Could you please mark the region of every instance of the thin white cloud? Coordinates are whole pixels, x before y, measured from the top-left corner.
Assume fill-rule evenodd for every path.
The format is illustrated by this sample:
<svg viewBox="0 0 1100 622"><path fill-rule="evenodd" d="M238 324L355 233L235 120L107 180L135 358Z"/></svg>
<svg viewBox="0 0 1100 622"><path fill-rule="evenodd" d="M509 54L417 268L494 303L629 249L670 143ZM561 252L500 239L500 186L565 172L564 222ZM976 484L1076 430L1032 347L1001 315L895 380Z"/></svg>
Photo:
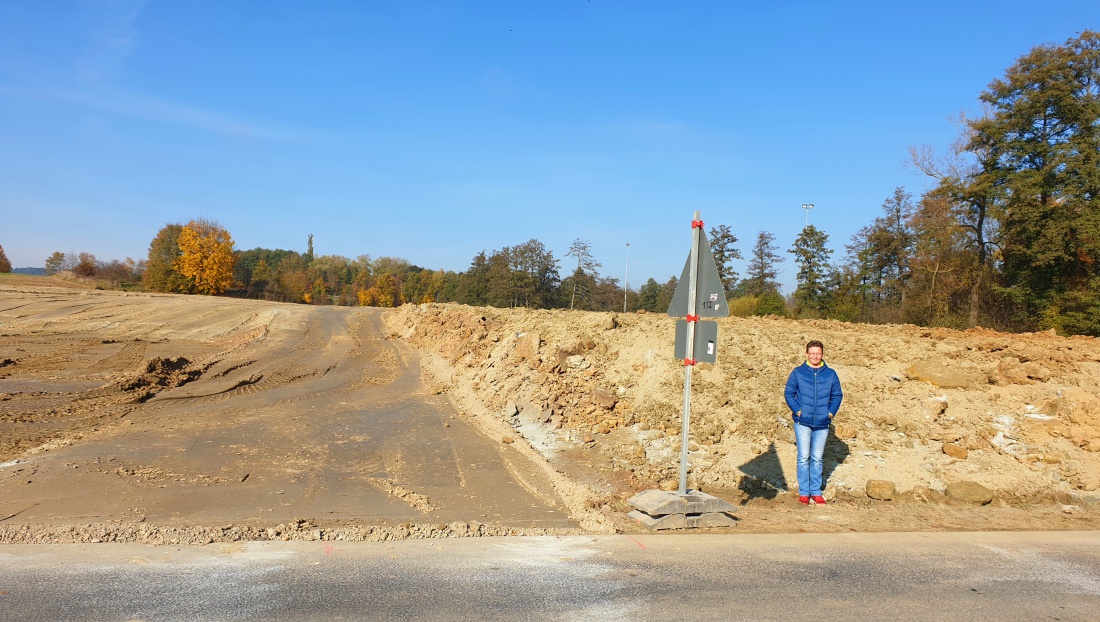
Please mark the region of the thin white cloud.
<svg viewBox="0 0 1100 622"><path fill-rule="evenodd" d="M46 77L50 73L42 67L26 62L0 61L0 76L6 75L9 84L0 86L0 97L33 101L71 104L121 116L177 125L237 138L295 144L317 143L332 138L319 132L166 100L115 87L111 84L119 82L127 61L138 50L139 38L136 23L146 0L81 0L87 42L75 60L76 79L70 87L68 77Z"/></svg>
<svg viewBox="0 0 1100 622"><path fill-rule="evenodd" d="M84 0L81 5L86 25L87 43L75 62L79 80L85 84L102 85L122 73L126 61L138 47L138 34L134 24L144 4L145 0Z"/></svg>
<svg viewBox="0 0 1100 622"><path fill-rule="evenodd" d="M48 88L0 87L0 95L29 100L70 103L124 116L180 125L233 137L292 144L310 144L330 140L330 135L318 131L292 127L268 121L262 121L163 100L139 94L119 91L79 91Z"/></svg>

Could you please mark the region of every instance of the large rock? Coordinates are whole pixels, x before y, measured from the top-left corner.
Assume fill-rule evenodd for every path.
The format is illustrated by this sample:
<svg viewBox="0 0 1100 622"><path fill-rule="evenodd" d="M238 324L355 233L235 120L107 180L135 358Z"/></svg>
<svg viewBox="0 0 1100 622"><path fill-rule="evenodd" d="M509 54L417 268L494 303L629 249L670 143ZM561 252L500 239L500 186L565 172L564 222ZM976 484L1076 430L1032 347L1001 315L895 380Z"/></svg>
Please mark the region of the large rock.
<svg viewBox="0 0 1100 622"><path fill-rule="evenodd" d="M946 412L948 405L948 400L946 395L928 398L921 401L921 405L922 411L934 417L938 417Z"/></svg>
<svg viewBox="0 0 1100 622"><path fill-rule="evenodd" d="M538 355L541 339L539 333L529 333L521 335L517 339L514 348L514 355L518 358L522 360L532 359Z"/></svg>
<svg viewBox="0 0 1100 622"><path fill-rule="evenodd" d="M968 450L964 447L952 442L943 443L943 453L953 458L964 460L968 457Z"/></svg>
<svg viewBox="0 0 1100 622"><path fill-rule="evenodd" d="M569 368L585 370L592 365L581 355L571 355L566 358L566 363Z"/></svg>
<svg viewBox="0 0 1100 622"><path fill-rule="evenodd" d="M1031 384L1037 381L1044 382L1050 379L1051 372L1038 363L1032 361L1021 362L1017 357L1001 357L997 366L989 375L989 381L998 386L1005 386L1013 384Z"/></svg>
<svg viewBox="0 0 1100 622"><path fill-rule="evenodd" d="M834 425L834 432L836 437L840 439L853 439L857 436L859 429L855 423L847 422L841 422Z"/></svg>
<svg viewBox="0 0 1100 622"><path fill-rule="evenodd" d="M1005 386L1013 384L1030 384L1031 382L1022 369L1019 359L1012 357L1005 357L1000 359L996 367L990 374L990 383L999 386Z"/></svg>
<svg viewBox="0 0 1100 622"><path fill-rule="evenodd" d="M614 408L618 401L617 395L614 390L603 386L598 386L592 390L592 402L602 408L610 410Z"/></svg>
<svg viewBox="0 0 1100 622"><path fill-rule="evenodd" d="M1040 409L1040 413L1055 417L1055 421L1065 422L1072 424L1060 433L1078 446L1091 452L1100 452L1100 399L1087 391L1074 387L1065 387L1059 391L1057 397L1044 403Z"/></svg>
<svg viewBox="0 0 1100 622"><path fill-rule="evenodd" d="M1086 391L1075 387L1065 387L1059 391L1057 397L1044 403L1041 408L1041 412L1078 425L1086 425L1100 427L1100 399Z"/></svg>
<svg viewBox="0 0 1100 622"><path fill-rule="evenodd" d="M568 358L573 355L567 350L561 349L559 348L555 354L555 361L556 363L555 368L559 371L566 371L568 368Z"/></svg>
<svg viewBox="0 0 1100 622"><path fill-rule="evenodd" d="M541 423L543 416L543 410L538 404L531 402L521 402L515 406L517 408L515 415L521 423L526 424Z"/></svg>
<svg viewBox="0 0 1100 622"><path fill-rule="evenodd" d="M907 370L907 376L911 379L928 382L942 388L969 388L985 380L979 378L975 372L951 366L951 361L935 359L926 359L913 363Z"/></svg>
<svg viewBox="0 0 1100 622"><path fill-rule="evenodd" d="M984 486L976 482L970 481L963 481L947 484L946 491L947 496L955 500L983 505L990 503L993 498L993 492Z"/></svg>
<svg viewBox="0 0 1100 622"><path fill-rule="evenodd" d="M896 493L896 485L893 481L872 479L867 481L866 488L866 493L868 497L878 500L893 500Z"/></svg>

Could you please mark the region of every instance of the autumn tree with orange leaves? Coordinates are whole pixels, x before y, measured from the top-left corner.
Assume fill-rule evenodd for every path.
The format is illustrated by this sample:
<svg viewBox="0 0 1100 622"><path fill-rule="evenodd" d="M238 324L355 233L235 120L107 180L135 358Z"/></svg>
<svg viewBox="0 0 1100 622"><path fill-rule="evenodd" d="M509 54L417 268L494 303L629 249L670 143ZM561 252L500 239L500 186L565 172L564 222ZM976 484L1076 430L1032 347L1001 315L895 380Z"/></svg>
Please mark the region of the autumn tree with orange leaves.
<svg viewBox="0 0 1100 622"><path fill-rule="evenodd" d="M177 271L189 280L194 290L201 294L218 295L233 286L235 257L234 252L234 243L229 233L216 222L204 218L191 221L181 229L178 239L179 255L177 262Z"/></svg>

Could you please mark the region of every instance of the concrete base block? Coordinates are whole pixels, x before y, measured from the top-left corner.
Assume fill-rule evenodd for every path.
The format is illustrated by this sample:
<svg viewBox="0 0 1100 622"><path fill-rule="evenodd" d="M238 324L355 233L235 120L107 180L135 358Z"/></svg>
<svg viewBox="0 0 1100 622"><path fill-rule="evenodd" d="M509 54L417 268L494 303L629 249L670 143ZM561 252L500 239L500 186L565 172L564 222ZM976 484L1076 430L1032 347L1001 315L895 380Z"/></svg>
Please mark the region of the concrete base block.
<svg viewBox="0 0 1100 622"><path fill-rule="evenodd" d="M682 496L676 491L646 490L632 497L628 501L632 506L652 516L668 514L699 514L717 512L732 512L735 508L731 503L703 492L693 490L689 490Z"/></svg>
<svg viewBox="0 0 1100 622"><path fill-rule="evenodd" d="M629 501L636 509L628 515L653 530L678 529L733 526L737 523L730 514L735 508L729 502L699 491L688 491L684 496L675 491L648 490L634 496Z"/></svg>
<svg viewBox="0 0 1100 622"><path fill-rule="evenodd" d="M735 526L737 521L726 513L710 513L694 515L684 514L671 514L655 517L634 509L628 515L652 530L685 529Z"/></svg>

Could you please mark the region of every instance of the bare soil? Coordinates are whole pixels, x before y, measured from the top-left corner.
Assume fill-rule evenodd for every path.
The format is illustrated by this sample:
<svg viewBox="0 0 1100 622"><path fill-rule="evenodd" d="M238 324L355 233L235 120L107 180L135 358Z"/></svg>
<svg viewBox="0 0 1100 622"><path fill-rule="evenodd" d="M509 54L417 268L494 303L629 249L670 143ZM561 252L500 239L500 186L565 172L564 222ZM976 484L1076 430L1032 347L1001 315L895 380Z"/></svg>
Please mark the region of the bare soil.
<svg viewBox="0 0 1100 622"><path fill-rule="evenodd" d="M575 532L589 524L596 513L562 498L572 490L569 482L510 446L489 438L456 411L445 396L426 391L416 349L387 337L380 310L276 304L220 298L137 294L40 286L15 280L0 285L0 542L119 541L201 543L261 538L358 539Z"/></svg>
<svg viewBox="0 0 1100 622"><path fill-rule="evenodd" d="M126 541L199 544L250 539L383 539L514 534L643 531L627 514L635 492L678 485L684 368L673 356L674 321L663 315L489 309L449 305L406 305L394 311L317 307L215 298L96 291L84 282L2 275L0 279L0 542ZM718 363L695 366L692 387L689 485L735 503L738 532L1096 529L1100 513L1100 341L1047 334L1009 335L981 329L966 331L763 318L719 321ZM796 503L793 433L781 390L809 338L825 341L825 359L841 376L846 396L826 456L828 506L806 507ZM960 496L957 483L978 484L993 500ZM882 500L867 493L891 483L895 492Z"/></svg>
<svg viewBox="0 0 1100 622"><path fill-rule="evenodd" d="M906 325L878 326L768 317L719 319L718 363L696 365L692 375L688 485L737 504L738 530L766 532L1027 529L1093 529L1100 515L1100 340L1083 337L1063 338L1051 333L1015 335L978 328L964 331ZM618 529L629 529L629 498L642 489L677 489L685 370L673 356L674 321L665 315L492 309L437 305L404 306L386 318L395 332L424 351L426 369L465 412L482 414L482 427L531 444L557 469L596 491L596 503ZM827 506L807 508L798 504L792 422L781 395L790 369L804 361L804 344L813 338L825 342L825 361L838 371L846 395L826 452ZM958 483L976 483L992 500L959 495ZM890 500L869 497L868 482L895 489Z"/></svg>

